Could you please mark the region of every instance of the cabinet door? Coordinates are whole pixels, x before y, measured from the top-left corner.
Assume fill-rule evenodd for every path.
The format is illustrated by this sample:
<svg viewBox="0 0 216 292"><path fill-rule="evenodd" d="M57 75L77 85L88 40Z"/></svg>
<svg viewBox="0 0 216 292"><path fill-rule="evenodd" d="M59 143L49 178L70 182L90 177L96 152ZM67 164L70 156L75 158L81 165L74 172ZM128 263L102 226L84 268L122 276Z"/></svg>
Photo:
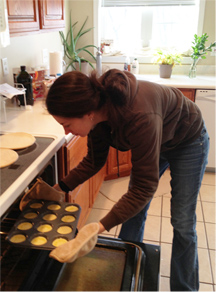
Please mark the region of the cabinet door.
<svg viewBox="0 0 216 292"><path fill-rule="evenodd" d="M116 149L115 149L111 147L110 148L107 164L107 175L105 179L106 180L116 178L118 177L118 169L117 156ZM128 151L124 152L118 151L119 169L119 173L121 177L129 175L132 166L131 161L131 151Z"/></svg>
<svg viewBox="0 0 216 292"><path fill-rule="evenodd" d="M70 170L77 166L78 164L83 158L87 153L87 137L82 137L76 136L66 145L65 149L66 153L66 160L67 158L66 165L66 175L68 174Z"/></svg>
<svg viewBox="0 0 216 292"><path fill-rule="evenodd" d="M40 24L40 28L43 29L61 28L65 27L64 12L64 0L39 0L39 4Z"/></svg>
<svg viewBox="0 0 216 292"><path fill-rule="evenodd" d="M39 23L38 4L38 0L7 0L8 18L10 34L12 35L26 33L26 32L39 31Z"/></svg>
<svg viewBox="0 0 216 292"><path fill-rule="evenodd" d="M181 88L179 89L183 94L185 96L194 102L195 102L195 89L191 89L185 88L187 89Z"/></svg>

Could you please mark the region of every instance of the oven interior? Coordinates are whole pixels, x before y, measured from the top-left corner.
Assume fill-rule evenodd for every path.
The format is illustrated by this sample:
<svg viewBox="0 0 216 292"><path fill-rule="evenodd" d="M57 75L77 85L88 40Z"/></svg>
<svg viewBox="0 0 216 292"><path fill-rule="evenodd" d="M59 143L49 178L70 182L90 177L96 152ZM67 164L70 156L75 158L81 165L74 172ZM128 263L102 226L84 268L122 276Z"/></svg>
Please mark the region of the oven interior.
<svg viewBox="0 0 216 292"><path fill-rule="evenodd" d="M20 213L19 208L19 200L16 201L1 221L1 257L0 261L1 267L1 291L90 291L104 291L158 291L159 275L160 247L141 243L126 243L120 240L99 236L97 245L93 251L89 254L71 264L63 264L49 257L50 251L17 247L9 244L5 239L10 230L13 226ZM134 247L134 244L140 246L142 250L142 256L139 270L137 275L137 262L139 258L137 251ZM81 279L82 285L75 280ZM137 280L139 285L134 285ZM98 273L103 270L102 274Z"/></svg>

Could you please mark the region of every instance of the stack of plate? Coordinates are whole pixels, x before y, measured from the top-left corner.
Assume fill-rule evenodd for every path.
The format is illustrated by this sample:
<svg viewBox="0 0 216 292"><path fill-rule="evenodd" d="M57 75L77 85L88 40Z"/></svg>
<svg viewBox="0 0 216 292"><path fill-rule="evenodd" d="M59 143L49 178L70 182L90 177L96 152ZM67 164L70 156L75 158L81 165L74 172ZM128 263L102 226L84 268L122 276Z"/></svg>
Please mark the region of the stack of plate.
<svg viewBox="0 0 216 292"><path fill-rule="evenodd" d="M19 156L15 150L26 148L34 144L36 139L35 138L35 137L30 134L22 132L18 132L14 133L8 133L1 136L0 137L0 168L2 168L10 165L17 161L17 160Z"/></svg>

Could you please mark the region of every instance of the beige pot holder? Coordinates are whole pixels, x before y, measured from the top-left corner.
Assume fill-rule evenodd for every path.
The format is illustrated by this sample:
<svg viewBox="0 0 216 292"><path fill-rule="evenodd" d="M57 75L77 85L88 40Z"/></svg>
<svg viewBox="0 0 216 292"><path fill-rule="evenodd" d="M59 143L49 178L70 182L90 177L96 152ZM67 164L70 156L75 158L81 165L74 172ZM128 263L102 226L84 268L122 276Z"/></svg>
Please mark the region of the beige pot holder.
<svg viewBox="0 0 216 292"><path fill-rule="evenodd" d="M76 260L76 259L85 255L92 251L95 246L97 242L99 228L99 224L97 223L91 223L81 228L76 237L66 243L61 245L50 252L49 256L55 259L60 262L64 263L65 262L70 263Z"/></svg>
<svg viewBox="0 0 216 292"><path fill-rule="evenodd" d="M65 198L65 194L56 190L52 187L43 181L42 179L38 178L37 181L27 193L21 199L19 207L21 211L23 211L25 207L31 200L38 199L52 201L63 202Z"/></svg>

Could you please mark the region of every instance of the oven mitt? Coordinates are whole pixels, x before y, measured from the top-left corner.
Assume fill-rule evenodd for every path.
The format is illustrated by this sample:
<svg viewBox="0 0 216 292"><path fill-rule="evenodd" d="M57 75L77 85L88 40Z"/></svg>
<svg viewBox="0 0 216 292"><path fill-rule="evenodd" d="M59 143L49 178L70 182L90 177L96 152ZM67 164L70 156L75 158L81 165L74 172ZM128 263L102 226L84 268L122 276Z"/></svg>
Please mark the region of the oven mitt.
<svg viewBox="0 0 216 292"><path fill-rule="evenodd" d="M27 193L21 199L19 207L22 212L23 210L28 203L32 200L36 199L40 199L44 200L61 202L64 201L65 195L64 193L56 190L52 187L43 181L42 179L38 178L37 181Z"/></svg>
<svg viewBox="0 0 216 292"><path fill-rule="evenodd" d="M99 228L99 224L97 223L90 223L81 228L76 237L68 242L61 245L50 252L49 256L55 259L60 262L64 263L65 262L70 263L76 260L76 259L85 255L92 251L95 246L97 242Z"/></svg>

